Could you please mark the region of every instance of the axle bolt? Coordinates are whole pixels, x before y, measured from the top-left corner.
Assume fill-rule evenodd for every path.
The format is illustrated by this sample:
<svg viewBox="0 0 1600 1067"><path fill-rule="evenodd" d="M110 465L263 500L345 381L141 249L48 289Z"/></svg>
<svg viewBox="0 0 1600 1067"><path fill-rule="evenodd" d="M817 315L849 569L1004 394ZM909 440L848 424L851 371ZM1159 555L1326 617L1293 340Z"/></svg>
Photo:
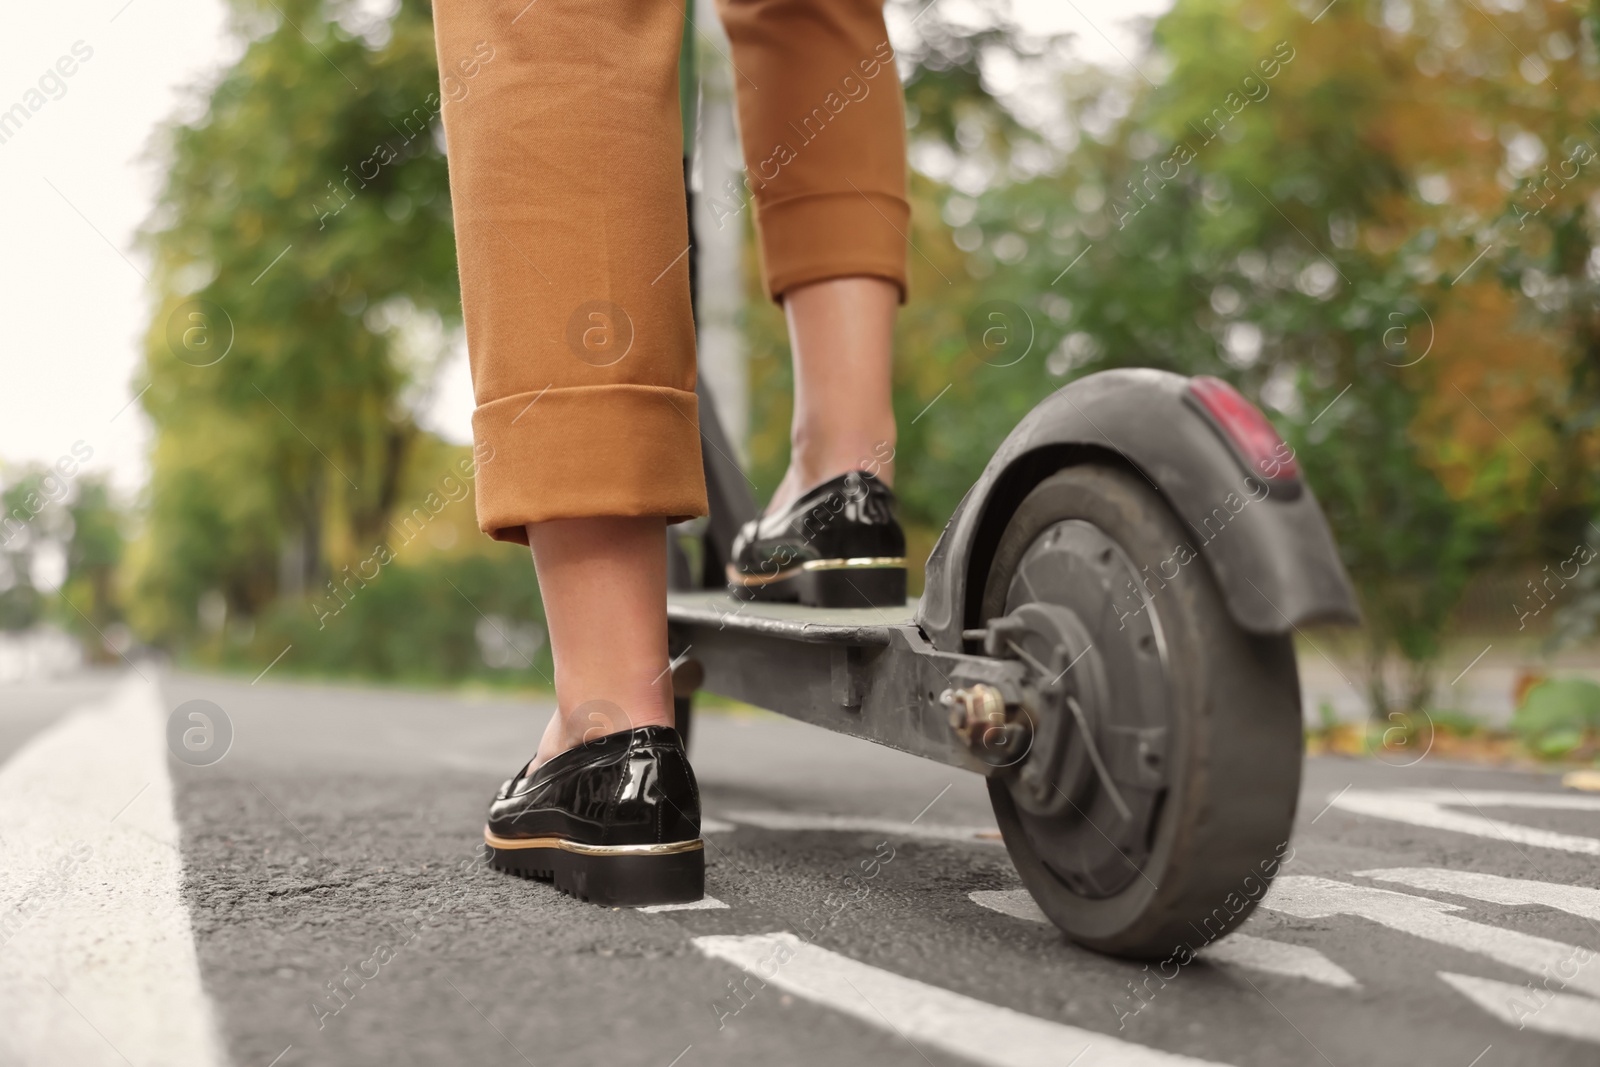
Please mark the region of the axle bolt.
<svg viewBox="0 0 1600 1067"><path fill-rule="evenodd" d="M998 689L982 683L963 688L945 690L939 698L941 703L950 709L949 720L951 727L970 749L986 745L990 729L1004 730L1007 722L1004 697Z"/></svg>

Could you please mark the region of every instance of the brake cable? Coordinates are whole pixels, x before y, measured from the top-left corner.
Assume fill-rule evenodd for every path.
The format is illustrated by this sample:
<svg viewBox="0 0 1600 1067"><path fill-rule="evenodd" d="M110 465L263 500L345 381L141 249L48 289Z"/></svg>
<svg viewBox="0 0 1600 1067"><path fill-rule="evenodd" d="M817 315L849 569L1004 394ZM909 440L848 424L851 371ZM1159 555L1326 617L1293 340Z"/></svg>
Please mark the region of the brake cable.
<svg viewBox="0 0 1600 1067"><path fill-rule="evenodd" d="M1066 694L1066 703L1082 734L1090 761L1112 801L1125 821L1132 821L1132 812L1117 788L1104 761L1099 753L1085 713L1073 695ZM1014 640L1007 636L1007 645L1043 678L1050 673L1041 663Z"/></svg>

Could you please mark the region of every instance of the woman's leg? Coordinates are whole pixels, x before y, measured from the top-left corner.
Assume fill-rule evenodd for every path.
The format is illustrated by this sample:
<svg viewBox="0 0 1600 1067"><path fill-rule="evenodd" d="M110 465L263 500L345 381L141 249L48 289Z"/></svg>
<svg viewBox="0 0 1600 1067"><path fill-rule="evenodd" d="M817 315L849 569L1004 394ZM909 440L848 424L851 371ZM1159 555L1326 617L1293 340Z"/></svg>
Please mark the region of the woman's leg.
<svg viewBox="0 0 1600 1067"><path fill-rule="evenodd" d="M527 526L555 660L558 711L547 727L535 760L536 764L588 740L625 729L674 723L667 650L665 522L659 518L593 518L554 520Z"/></svg>
<svg viewBox="0 0 1600 1067"><path fill-rule="evenodd" d="M793 353L795 387L789 467L768 508L773 512L811 487L852 469L867 469L892 486L896 427L891 402L891 367L894 318L900 295L894 284L882 278L857 276L830 279L792 288L782 296Z"/></svg>
<svg viewBox="0 0 1600 1067"><path fill-rule="evenodd" d="M706 512L698 430L677 69L683 14L677 4L563 0L437 0L434 11L464 316L476 395L477 507L480 526L495 539L531 544L549 624L559 709L538 749L540 761L586 740L635 727L672 723L665 634L664 524Z"/></svg>
<svg viewBox="0 0 1600 1067"><path fill-rule="evenodd" d="M893 317L906 289L906 234L909 227L903 98L879 0L720 0L721 16L732 43L747 182L754 200L767 289L785 308L796 369L791 464L769 512L830 477L864 466L890 482L895 431L890 395Z"/></svg>

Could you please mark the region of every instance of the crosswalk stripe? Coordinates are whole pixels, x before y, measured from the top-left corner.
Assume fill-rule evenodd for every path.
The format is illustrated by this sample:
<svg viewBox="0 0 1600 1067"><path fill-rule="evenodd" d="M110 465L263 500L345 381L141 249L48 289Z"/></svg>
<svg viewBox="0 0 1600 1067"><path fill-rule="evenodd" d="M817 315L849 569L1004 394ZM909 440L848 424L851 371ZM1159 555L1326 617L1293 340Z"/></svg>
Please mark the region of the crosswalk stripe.
<svg viewBox="0 0 1600 1067"><path fill-rule="evenodd" d="M210 1003L203 991L188 913L181 894L181 867L160 700L154 686L136 679L119 688L107 703L79 711L34 737L0 769L0 809L7 813L0 849L0 1017L14 1062L82 1065L152 1063L182 1067L204 1067L224 1063Z"/></svg>
<svg viewBox="0 0 1600 1067"><path fill-rule="evenodd" d="M987 909L1019 919L1031 922L1046 924L1050 921L1025 889L976 891L969 894L969 899Z"/></svg>
<svg viewBox="0 0 1600 1067"><path fill-rule="evenodd" d="M873 1027L896 1033L920 1049L927 1046L992 1067L1187 1067L1214 1062L1134 1044L1106 1034L1042 1019L891 973L801 941L790 932L757 935L696 937L693 944L708 956L734 964L757 978L756 997L765 984L857 1019Z"/></svg>
<svg viewBox="0 0 1600 1067"><path fill-rule="evenodd" d="M1457 804L1481 807L1516 807L1537 809L1600 812L1600 796L1577 795L1572 793L1525 790L1439 789L1418 788L1397 791L1444 805Z"/></svg>
<svg viewBox="0 0 1600 1067"><path fill-rule="evenodd" d="M1303 918L1317 919L1340 915L1360 917L1407 934L1488 957L1503 964L1543 977L1549 971L1575 971L1566 986L1600 996L1600 967L1582 966L1594 953L1582 947L1467 920L1451 913L1462 910L1461 906L1379 888L1350 884L1313 876L1279 876L1263 899L1262 907Z"/></svg>
<svg viewBox="0 0 1600 1067"><path fill-rule="evenodd" d="M1517 879L1482 873L1438 868L1387 868L1353 872L1358 876L1402 884L1413 888L1453 894L1505 905L1542 905L1592 920L1600 920L1600 890L1541 881Z"/></svg>
<svg viewBox="0 0 1600 1067"><path fill-rule="evenodd" d="M1213 963L1308 980L1336 988L1359 988L1359 981L1317 949L1234 932L1220 941L1207 945L1201 952L1201 957ZM1024 889L995 891L977 891L969 894L970 899L983 907L1030 922L1049 923L1048 918Z"/></svg>
<svg viewBox="0 0 1600 1067"><path fill-rule="evenodd" d="M1487 1012L1511 1026L1592 1042L1600 1042L1600 1001L1544 989L1535 989L1484 978L1448 972L1439 972L1439 977Z"/></svg>
<svg viewBox="0 0 1600 1067"><path fill-rule="evenodd" d="M1477 790L1428 790L1424 789L1368 790L1348 789L1330 799L1330 806L1347 812L1477 836L1503 842L1600 856L1600 838L1562 833L1491 818L1481 814L1481 808L1506 807L1585 811L1600 811L1600 797L1544 793Z"/></svg>
<svg viewBox="0 0 1600 1067"><path fill-rule="evenodd" d="M656 913L695 910L721 910L730 908L728 904L710 895L705 895L700 900L689 902L640 906L636 910L642 913Z"/></svg>
<svg viewBox="0 0 1600 1067"><path fill-rule="evenodd" d="M1235 932L1201 951L1201 957L1215 963L1228 964L1257 971L1304 979L1336 988L1359 988L1359 983L1353 976L1316 949Z"/></svg>

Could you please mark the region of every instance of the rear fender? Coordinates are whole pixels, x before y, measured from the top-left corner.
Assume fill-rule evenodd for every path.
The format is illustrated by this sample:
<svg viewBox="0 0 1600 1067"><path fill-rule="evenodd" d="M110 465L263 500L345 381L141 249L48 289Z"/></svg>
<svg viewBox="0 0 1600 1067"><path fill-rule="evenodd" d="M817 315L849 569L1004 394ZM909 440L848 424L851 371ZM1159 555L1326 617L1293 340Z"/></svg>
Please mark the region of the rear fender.
<svg viewBox="0 0 1600 1067"><path fill-rule="evenodd" d="M1359 607L1322 512L1309 488L1300 481L1270 481L1249 469L1204 412L1187 397L1188 377L1151 369L1118 369L1079 378L1040 402L1011 432L951 517L927 561L925 588L915 620L936 648L960 650L962 629L982 627L987 620L978 618L990 561L1011 514L1033 487L1062 468L1083 463L1116 464L1149 479L1189 530L1188 549L1206 561L1220 585L1229 613L1244 630L1260 634L1282 634L1309 623L1360 623Z"/></svg>

